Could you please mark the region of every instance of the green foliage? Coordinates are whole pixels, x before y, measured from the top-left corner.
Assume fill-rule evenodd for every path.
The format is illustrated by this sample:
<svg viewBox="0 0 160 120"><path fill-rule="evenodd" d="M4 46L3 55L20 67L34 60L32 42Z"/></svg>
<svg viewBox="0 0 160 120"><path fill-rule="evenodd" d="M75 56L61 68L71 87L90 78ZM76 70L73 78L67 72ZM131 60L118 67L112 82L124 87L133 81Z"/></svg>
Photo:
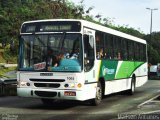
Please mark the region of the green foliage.
<svg viewBox="0 0 160 120"><path fill-rule="evenodd" d="M2 78L3 77L10 78L10 76L5 75L6 73L12 71L16 71L17 67L12 67L8 68L0 68L0 77Z"/></svg>
<svg viewBox="0 0 160 120"><path fill-rule="evenodd" d="M134 29L134 28L126 26L122 26L114 27L116 26L111 26L111 28L115 29L122 32L132 35L137 37L142 38L144 37L144 34L139 31Z"/></svg>
<svg viewBox="0 0 160 120"><path fill-rule="evenodd" d="M7 63L16 63L17 61L17 56L16 51L12 50L14 51L11 51L9 46L7 46L4 48L3 57Z"/></svg>
<svg viewBox="0 0 160 120"><path fill-rule="evenodd" d="M64 18L83 19L102 25L131 35L148 40L149 47L148 48L148 52L150 56L149 58L149 62L154 64L160 62L160 52L159 48L160 40L160 33L153 33L152 35L153 39L149 41L150 38L149 35L145 35L139 30L137 30L127 25L119 26L115 26L114 23L113 19L112 19L108 17L102 18L102 15L98 14L94 16L90 15L90 11L94 8L93 6L86 8L84 4L84 0L83 0L78 4L76 5L68 0L0 0L0 43L5 43L6 45L10 43L12 39L13 40L15 41L15 50L14 56L11 52L10 49L5 49L4 53L4 57L6 60L17 61L10 58L17 56L18 42L18 36L20 31L21 24L25 21L35 20L42 19L47 19Z"/></svg>
<svg viewBox="0 0 160 120"><path fill-rule="evenodd" d="M19 30L21 26L21 24L25 21L35 20L40 19L46 19L65 18L82 18L82 14L84 9L82 5L78 5L76 6L72 3L67 1L65 2L61 2L58 0L15 0L0 0L0 42L6 41L4 42L9 43L11 39L18 39Z"/></svg>
<svg viewBox="0 0 160 120"><path fill-rule="evenodd" d="M159 48L160 42L160 32L154 32L150 35L151 34L144 36L144 39L146 39L148 44L148 62L152 64L155 64L160 63L160 46Z"/></svg>

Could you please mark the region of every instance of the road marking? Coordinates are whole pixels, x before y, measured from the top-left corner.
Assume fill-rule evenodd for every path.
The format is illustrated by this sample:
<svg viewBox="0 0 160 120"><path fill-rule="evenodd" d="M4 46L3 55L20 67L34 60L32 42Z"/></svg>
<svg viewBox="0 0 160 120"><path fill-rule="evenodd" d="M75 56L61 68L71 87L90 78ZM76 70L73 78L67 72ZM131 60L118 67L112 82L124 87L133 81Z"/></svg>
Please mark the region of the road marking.
<svg viewBox="0 0 160 120"><path fill-rule="evenodd" d="M149 102L158 103L160 102L160 100L153 100Z"/></svg>
<svg viewBox="0 0 160 120"><path fill-rule="evenodd" d="M160 96L160 95L158 95L154 97L138 105L137 108L139 108L145 104L152 101L153 100L159 96Z"/></svg>
<svg viewBox="0 0 160 120"><path fill-rule="evenodd" d="M138 113L131 114L121 113L123 114L118 114L118 119L125 119L129 118L133 117L131 118L136 118L136 116L142 115L153 114L159 112L160 112L160 110L156 110L154 111L144 112L140 113L136 114Z"/></svg>
<svg viewBox="0 0 160 120"><path fill-rule="evenodd" d="M160 110L158 110L154 111L147 112L144 114L152 114L156 112L160 112Z"/></svg>

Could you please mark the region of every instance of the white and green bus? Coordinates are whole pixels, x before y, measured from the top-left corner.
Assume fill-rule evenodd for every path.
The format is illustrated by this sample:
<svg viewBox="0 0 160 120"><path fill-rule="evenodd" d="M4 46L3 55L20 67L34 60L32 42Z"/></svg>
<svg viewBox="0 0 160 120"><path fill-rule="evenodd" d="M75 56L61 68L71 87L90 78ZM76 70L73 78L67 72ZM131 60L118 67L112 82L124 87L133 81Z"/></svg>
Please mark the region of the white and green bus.
<svg viewBox="0 0 160 120"><path fill-rule="evenodd" d="M147 62L146 41L138 38L112 29L90 22L84 20L66 19L50 19L48 20L41 20L24 22L21 27L20 37L19 44L19 65L17 75L18 84L17 89L18 95L24 97L40 98L44 104L52 103L53 100L58 99L77 100L81 101L90 100L93 104L98 105L101 101L103 96L113 93L123 91L127 91L127 93L132 94L135 92L135 88L143 85L148 80L147 75Z"/></svg>

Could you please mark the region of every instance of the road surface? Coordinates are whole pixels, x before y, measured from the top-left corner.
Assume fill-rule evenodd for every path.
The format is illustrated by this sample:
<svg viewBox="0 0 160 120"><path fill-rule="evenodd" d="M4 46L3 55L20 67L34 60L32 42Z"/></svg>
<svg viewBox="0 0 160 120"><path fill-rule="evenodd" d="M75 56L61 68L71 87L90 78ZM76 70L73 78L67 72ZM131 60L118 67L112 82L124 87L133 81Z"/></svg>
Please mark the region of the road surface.
<svg viewBox="0 0 160 120"><path fill-rule="evenodd" d="M56 101L54 105L48 106L49 107L43 105L39 99L25 98L23 98L15 96L10 96L0 97L0 120L6 120L6 118L10 118L9 120L13 119L16 120L70 120L106 120L111 119L111 120L124 118L129 115L146 114L160 113L160 110L159 105L160 107L159 101L152 99L156 97L154 96L160 95L160 80L149 80L144 86L137 88L135 94L131 96L126 95L121 93L115 94L110 95L105 97L102 102L99 106L92 106L88 103L86 102L68 101ZM153 102L156 101L158 102Z"/></svg>

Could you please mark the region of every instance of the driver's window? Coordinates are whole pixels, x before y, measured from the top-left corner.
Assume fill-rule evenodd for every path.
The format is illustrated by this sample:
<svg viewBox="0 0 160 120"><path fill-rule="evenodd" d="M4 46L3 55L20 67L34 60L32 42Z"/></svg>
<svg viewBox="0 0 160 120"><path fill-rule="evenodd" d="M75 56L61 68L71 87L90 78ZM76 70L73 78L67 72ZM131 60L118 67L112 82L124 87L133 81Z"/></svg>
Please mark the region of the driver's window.
<svg viewBox="0 0 160 120"><path fill-rule="evenodd" d="M84 67L85 71L88 71L93 67L94 63L95 56L94 55L94 37L93 36L85 35L84 36Z"/></svg>

